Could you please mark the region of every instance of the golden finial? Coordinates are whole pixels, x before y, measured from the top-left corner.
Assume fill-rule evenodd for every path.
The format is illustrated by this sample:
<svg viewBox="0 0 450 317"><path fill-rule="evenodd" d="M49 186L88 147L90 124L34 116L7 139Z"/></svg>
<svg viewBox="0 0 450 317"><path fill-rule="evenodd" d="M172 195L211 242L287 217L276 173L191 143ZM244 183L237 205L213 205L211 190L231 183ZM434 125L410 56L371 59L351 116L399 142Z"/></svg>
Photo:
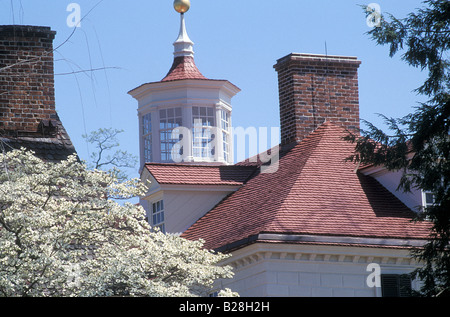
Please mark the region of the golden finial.
<svg viewBox="0 0 450 317"><path fill-rule="evenodd" d="M173 5L175 9L178 13L183 13L187 12L190 8L190 0L175 0Z"/></svg>

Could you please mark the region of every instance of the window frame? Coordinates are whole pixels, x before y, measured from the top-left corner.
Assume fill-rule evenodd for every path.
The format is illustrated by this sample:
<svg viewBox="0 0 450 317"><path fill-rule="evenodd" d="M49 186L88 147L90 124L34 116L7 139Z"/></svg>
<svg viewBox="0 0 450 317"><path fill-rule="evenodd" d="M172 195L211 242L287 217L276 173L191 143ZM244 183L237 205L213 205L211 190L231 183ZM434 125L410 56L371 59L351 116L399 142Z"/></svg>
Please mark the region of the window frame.
<svg viewBox="0 0 450 317"><path fill-rule="evenodd" d="M165 212L164 199L161 198L150 203L150 224L152 228L158 228L161 232L165 233ZM154 220L156 219L157 221Z"/></svg>
<svg viewBox="0 0 450 317"><path fill-rule="evenodd" d="M171 136L173 131L178 127L183 127L183 122L182 107L174 107L172 108L165 108L159 110L159 133L160 143L159 141L160 158L162 162L172 162L173 160L172 156L173 148L181 139L172 139ZM169 116L171 111L173 111L173 116ZM164 113L164 116L161 114Z"/></svg>
<svg viewBox="0 0 450 317"><path fill-rule="evenodd" d="M412 280L410 274L381 274L381 297L412 297Z"/></svg>
<svg viewBox="0 0 450 317"><path fill-rule="evenodd" d="M223 154L223 158L225 162L228 162L230 158L231 152L231 135L230 131L231 123L231 113L228 111L224 109L220 109L220 126L222 134Z"/></svg>
<svg viewBox="0 0 450 317"><path fill-rule="evenodd" d="M428 208L433 206L435 202L434 194L430 191L426 191L422 190L422 207L424 208ZM427 195L431 195L432 197L432 202L428 202L428 200L429 196Z"/></svg>
<svg viewBox="0 0 450 317"><path fill-rule="evenodd" d="M143 158L145 163L149 162L153 162L153 152L152 148L153 144L152 118L152 113L150 112L145 114L141 117L141 123L143 146Z"/></svg>
<svg viewBox="0 0 450 317"><path fill-rule="evenodd" d="M211 161L215 159L215 152L217 149L215 148L214 141L217 137L214 130L216 127L216 116L214 107L206 106L192 106L192 155L195 159L199 159Z"/></svg>

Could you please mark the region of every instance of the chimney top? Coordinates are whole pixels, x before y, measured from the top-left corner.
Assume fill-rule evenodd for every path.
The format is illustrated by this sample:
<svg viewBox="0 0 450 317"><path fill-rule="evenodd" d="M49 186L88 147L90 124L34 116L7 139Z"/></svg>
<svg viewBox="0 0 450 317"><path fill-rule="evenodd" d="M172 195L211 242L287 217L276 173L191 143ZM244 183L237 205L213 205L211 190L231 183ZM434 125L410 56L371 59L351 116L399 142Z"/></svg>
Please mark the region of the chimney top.
<svg viewBox="0 0 450 317"><path fill-rule="evenodd" d="M48 34L50 39L54 39L55 35L56 35L56 31L51 30L51 28L46 26L42 26L22 25L0 25L0 31L3 35L4 34L12 33L17 35L24 34L34 33L37 36L41 37L46 34Z"/></svg>
<svg viewBox="0 0 450 317"><path fill-rule="evenodd" d="M0 30L0 128L3 134L21 135L39 132L40 123L44 120L53 120L56 115L55 104L54 81L53 48L53 42L56 32L45 26L13 25L1 25Z"/></svg>
<svg viewBox="0 0 450 317"><path fill-rule="evenodd" d="M346 62L346 61L350 62L355 61L359 64L361 63L357 58L356 56L349 56L331 55L319 54L299 53L291 53L277 60L277 65L283 62L290 60L308 60L306 59L313 60L332 60L340 62Z"/></svg>
<svg viewBox="0 0 450 317"><path fill-rule="evenodd" d="M280 103L281 143L285 145L295 142L299 142L306 137L325 121L329 121L342 126L347 129L357 131L359 127L359 99L357 70L361 62L356 57L348 56L292 53L278 60L274 67L278 74L279 95Z"/></svg>

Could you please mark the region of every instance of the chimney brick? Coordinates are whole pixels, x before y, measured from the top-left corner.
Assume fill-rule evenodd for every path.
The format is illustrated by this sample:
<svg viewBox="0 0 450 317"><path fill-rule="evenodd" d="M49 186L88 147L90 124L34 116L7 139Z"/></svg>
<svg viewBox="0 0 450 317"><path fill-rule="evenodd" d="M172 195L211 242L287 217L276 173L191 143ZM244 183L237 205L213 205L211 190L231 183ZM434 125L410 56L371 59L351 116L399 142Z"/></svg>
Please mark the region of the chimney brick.
<svg viewBox="0 0 450 317"><path fill-rule="evenodd" d="M354 131L359 129L359 113L358 68L361 62L355 57L302 54L292 53L278 60L274 67L278 74L281 134L281 144L285 145L295 142L299 142L306 137L325 121L329 121Z"/></svg>
<svg viewBox="0 0 450 317"><path fill-rule="evenodd" d="M0 26L0 130L4 133L37 133L40 121L53 119L56 115L55 104L53 55L53 42L56 32L47 27L11 25L9 26Z"/></svg>

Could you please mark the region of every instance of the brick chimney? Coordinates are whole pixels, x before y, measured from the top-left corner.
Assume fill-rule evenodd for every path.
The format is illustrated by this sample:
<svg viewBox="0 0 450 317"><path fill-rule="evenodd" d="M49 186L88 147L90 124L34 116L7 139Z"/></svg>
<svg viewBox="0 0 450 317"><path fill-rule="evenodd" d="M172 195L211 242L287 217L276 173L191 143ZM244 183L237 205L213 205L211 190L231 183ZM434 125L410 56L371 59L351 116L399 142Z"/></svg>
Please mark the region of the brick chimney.
<svg viewBox="0 0 450 317"><path fill-rule="evenodd" d="M359 130L359 115L358 68L361 62L354 57L301 54L293 53L278 60L274 67L278 74L280 110L281 138L281 144L285 145L300 141L306 137L325 121L329 121L340 125L350 130Z"/></svg>
<svg viewBox="0 0 450 317"><path fill-rule="evenodd" d="M53 42L56 32L47 27L12 25L8 26L0 26L0 132L4 134L21 135L33 134L54 127L52 120L56 118L54 84L53 47Z"/></svg>

